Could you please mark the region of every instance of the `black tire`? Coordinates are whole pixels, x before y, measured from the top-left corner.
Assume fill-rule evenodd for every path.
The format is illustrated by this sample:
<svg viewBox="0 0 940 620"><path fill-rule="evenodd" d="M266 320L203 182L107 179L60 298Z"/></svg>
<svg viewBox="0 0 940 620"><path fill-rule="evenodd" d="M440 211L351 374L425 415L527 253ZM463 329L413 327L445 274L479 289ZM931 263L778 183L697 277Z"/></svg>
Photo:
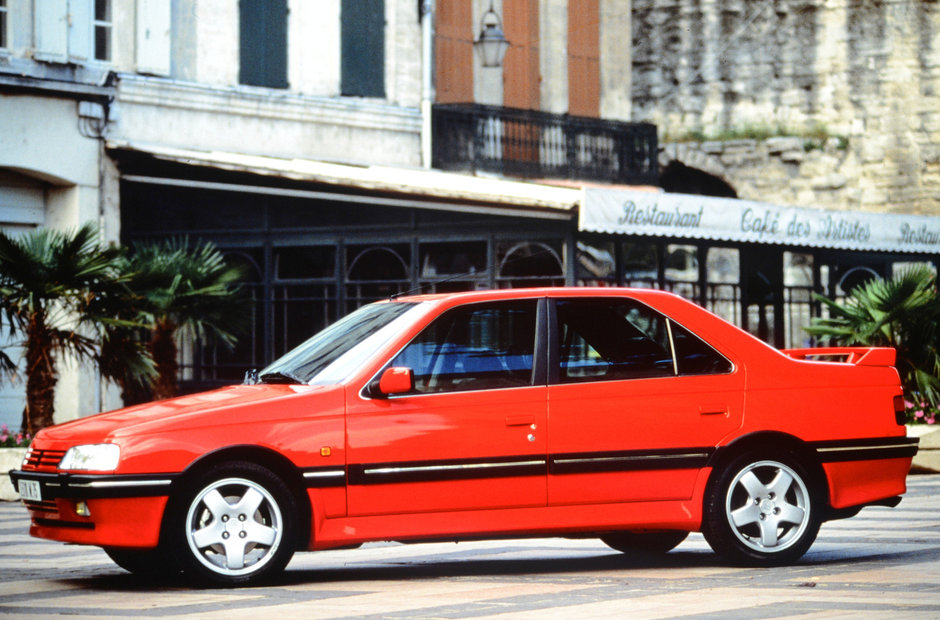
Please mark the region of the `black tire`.
<svg viewBox="0 0 940 620"><path fill-rule="evenodd" d="M212 467L194 478L172 501L166 526L167 541L184 572L202 581L226 586L254 584L280 573L292 557L296 544L298 509L294 496L284 482L270 470L253 463L223 463Z"/></svg>
<svg viewBox="0 0 940 620"><path fill-rule="evenodd" d="M133 549L112 547L103 549L107 555L120 567L127 571L136 575L154 577L171 577L181 572L174 558L161 547L149 549Z"/></svg>
<svg viewBox="0 0 940 620"><path fill-rule="evenodd" d="M658 555L666 553L676 547L688 537L689 532L676 530L656 531L641 532L627 531L611 533L600 537L601 541L610 547L618 551L629 554Z"/></svg>
<svg viewBox="0 0 940 620"><path fill-rule="evenodd" d="M744 454L716 473L717 477L706 492L702 531L713 550L734 563L755 566L771 566L789 564L803 556L813 543L818 533L823 512L819 494L808 471L794 455L764 457L756 454Z"/></svg>

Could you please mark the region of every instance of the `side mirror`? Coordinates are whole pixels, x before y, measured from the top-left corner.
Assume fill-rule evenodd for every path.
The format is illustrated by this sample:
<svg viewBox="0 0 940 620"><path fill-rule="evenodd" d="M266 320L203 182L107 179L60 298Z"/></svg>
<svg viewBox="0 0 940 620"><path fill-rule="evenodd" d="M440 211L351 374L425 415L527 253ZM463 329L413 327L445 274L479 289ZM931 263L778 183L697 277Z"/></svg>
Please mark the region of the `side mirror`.
<svg viewBox="0 0 940 620"><path fill-rule="evenodd" d="M393 395L409 393L414 390L414 376L411 368L403 367L390 367L384 371L378 380L372 382L369 387L369 394L374 397L381 398Z"/></svg>

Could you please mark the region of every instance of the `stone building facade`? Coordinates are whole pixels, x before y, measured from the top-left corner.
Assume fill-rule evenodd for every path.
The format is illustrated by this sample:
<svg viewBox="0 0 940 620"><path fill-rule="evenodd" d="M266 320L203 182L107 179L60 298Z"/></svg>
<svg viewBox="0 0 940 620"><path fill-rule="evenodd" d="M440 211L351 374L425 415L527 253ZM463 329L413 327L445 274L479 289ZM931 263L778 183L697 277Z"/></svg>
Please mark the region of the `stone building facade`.
<svg viewBox="0 0 940 620"><path fill-rule="evenodd" d="M940 194L940 4L922 0L879 2L851 0L633 0L633 118L658 124L662 143L675 143L664 151L663 160L681 155L687 164L719 174L744 197L805 206L904 213L937 213Z"/></svg>

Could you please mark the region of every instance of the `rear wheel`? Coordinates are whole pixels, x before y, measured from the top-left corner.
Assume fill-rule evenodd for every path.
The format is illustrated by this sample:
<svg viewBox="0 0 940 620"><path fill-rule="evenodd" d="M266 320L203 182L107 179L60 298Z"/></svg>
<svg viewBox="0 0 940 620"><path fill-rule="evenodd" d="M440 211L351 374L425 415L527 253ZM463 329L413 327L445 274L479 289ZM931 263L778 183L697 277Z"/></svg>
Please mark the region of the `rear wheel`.
<svg viewBox="0 0 940 620"><path fill-rule="evenodd" d="M613 549L626 553L652 555L665 553L673 549L686 539L689 533L685 531L654 531L644 532L624 531L601 536L601 541Z"/></svg>
<svg viewBox="0 0 940 620"><path fill-rule="evenodd" d="M793 456L764 458L744 454L722 471L706 495L704 510L703 534L714 550L732 561L752 565L778 565L792 562L800 558L814 542L819 530L821 507L817 502L811 478L804 467Z"/></svg>
<svg viewBox="0 0 940 620"><path fill-rule="evenodd" d="M252 463L229 463L216 466L198 476L176 501L170 514L169 537L175 554L185 572L207 581L227 585L255 583L279 572L286 566L294 551L297 513L296 501L287 486L270 470Z"/></svg>

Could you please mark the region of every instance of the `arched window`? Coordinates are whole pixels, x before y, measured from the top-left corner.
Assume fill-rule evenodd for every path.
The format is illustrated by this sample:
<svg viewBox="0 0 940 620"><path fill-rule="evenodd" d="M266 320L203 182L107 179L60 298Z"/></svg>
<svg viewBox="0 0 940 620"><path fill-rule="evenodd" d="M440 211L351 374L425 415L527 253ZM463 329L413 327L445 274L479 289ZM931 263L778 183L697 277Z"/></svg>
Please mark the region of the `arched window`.
<svg viewBox="0 0 940 620"><path fill-rule="evenodd" d="M410 246L401 244L384 246L351 246L347 248L346 295L346 312L350 312L362 305L405 292L411 288L410 267Z"/></svg>
<svg viewBox="0 0 940 620"><path fill-rule="evenodd" d="M497 285L501 288L513 288L539 286L559 286L564 284L564 264L559 250L546 242L502 242L497 247L498 268L497 273Z"/></svg>

